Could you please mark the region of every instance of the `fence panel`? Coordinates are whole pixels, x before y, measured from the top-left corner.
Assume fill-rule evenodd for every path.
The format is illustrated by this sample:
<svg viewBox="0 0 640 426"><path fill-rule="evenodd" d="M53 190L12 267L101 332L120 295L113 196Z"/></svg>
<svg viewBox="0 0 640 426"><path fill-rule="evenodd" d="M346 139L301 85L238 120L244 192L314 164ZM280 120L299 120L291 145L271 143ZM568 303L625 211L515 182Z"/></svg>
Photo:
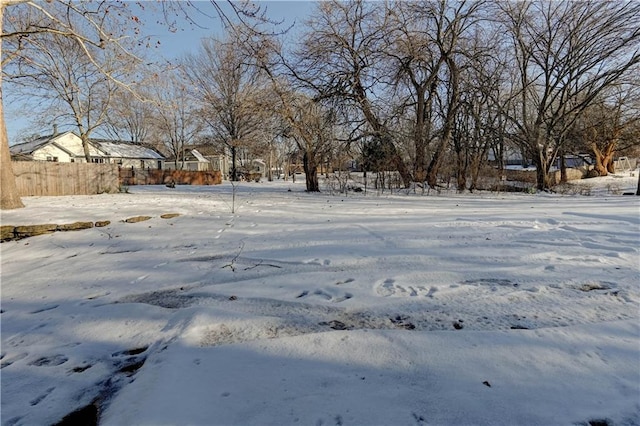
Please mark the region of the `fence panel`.
<svg viewBox="0 0 640 426"><path fill-rule="evenodd" d="M154 185L165 184L188 185L216 185L222 182L220 171L197 171L175 170L165 169L161 170L151 169L142 169L120 168L120 182L122 186L139 185Z"/></svg>
<svg viewBox="0 0 640 426"><path fill-rule="evenodd" d="M13 171L16 177L16 182L20 196L51 196L74 195L89 195L110 192L117 192L119 188L118 166L114 164L65 163L30 161L28 162L12 162Z"/></svg>

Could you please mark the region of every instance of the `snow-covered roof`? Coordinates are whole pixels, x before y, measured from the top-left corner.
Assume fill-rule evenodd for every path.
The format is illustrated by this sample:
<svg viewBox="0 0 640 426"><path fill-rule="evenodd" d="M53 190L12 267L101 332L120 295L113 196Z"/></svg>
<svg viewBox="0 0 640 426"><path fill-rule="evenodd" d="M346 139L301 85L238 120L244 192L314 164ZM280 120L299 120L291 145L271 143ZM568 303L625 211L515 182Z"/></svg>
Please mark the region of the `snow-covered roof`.
<svg viewBox="0 0 640 426"><path fill-rule="evenodd" d="M46 139L40 138L32 141L17 144L10 146L10 150L12 154L29 154L41 146L45 145L49 142L49 138Z"/></svg>
<svg viewBox="0 0 640 426"><path fill-rule="evenodd" d="M10 146L10 152L13 154L30 154L39 148L46 145L63 136L71 132L59 133L61 134L42 136L37 138L31 141L21 143Z"/></svg>
<svg viewBox="0 0 640 426"><path fill-rule="evenodd" d="M208 164L208 160L201 154L196 149L192 149L191 152L192 155L200 162L207 162Z"/></svg>
<svg viewBox="0 0 640 426"><path fill-rule="evenodd" d="M204 157L214 157L220 155L221 153L219 148L213 145L207 144L200 144L192 147L191 146L192 151L193 149L197 149L200 154Z"/></svg>
<svg viewBox="0 0 640 426"><path fill-rule="evenodd" d="M91 139L90 143L100 152L92 154L92 156L101 156L113 158L142 159L164 160L163 156L155 150L147 146L123 141L117 141L98 139ZM31 154L38 149L49 144L53 144L62 150L66 151L71 155L75 155L61 142L64 135L71 134L78 138L72 131L59 134L40 137L31 141L18 144L11 146L10 150L12 154Z"/></svg>
<svg viewBox="0 0 640 426"><path fill-rule="evenodd" d="M154 159L161 160L165 158L162 155L153 149L143 145L120 141L97 140L93 139L90 141L95 145L109 157L114 158L124 158L147 159Z"/></svg>
<svg viewBox="0 0 640 426"><path fill-rule="evenodd" d="M91 144L106 157L117 158L128 158L160 160L165 158L155 150L146 146L129 142L119 141L113 141L102 139L91 139ZM55 135L43 136L28 142L17 144L10 147L11 153L15 155L18 154L31 154L38 149L46 145L53 144L59 148L72 154L69 150L66 149L65 144L56 142L63 139L61 137L70 133L77 137L73 132L66 132Z"/></svg>
<svg viewBox="0 0 640 426"><path fill-rule="evenodd" d="M199 151L195 149L186 149L183 156L181 152L177 158L179 161L190 162L202 162L209 163L209 160ZM176 156L171 157L166 159L166 161L176 161Z"/></svg>

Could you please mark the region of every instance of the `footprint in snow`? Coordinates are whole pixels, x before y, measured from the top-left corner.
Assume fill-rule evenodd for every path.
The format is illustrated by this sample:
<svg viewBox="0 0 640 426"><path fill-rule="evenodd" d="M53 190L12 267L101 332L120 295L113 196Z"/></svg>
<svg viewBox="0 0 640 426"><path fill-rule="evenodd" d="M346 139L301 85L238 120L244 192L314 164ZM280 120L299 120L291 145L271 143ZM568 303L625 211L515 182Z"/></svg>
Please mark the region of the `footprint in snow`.
<svg viewBox="0 0 640 426"><path fill-rule="evenodd" d="M394 287L395 281L395 280L391 278L387 278L383 283L378 286L376 290L378 294L385 297L393 295L396 292Z"/></svg>
<svg viewBox="0 0 640 426"><path fill-rule="evenodd" d="M31 406L35 406L37 405L43 400L54 390L55 390L55 387L51 387L47 389L46 389L44 393L38 396L29 402Z"/></svg>
<svg viewBox="0 0 640 426"><path fill-rule="evenodd" d="M436 287L432 286L429 290L426 297L433 298L434 294L436 293L438 289Z"/></svg>
<svg viewBox="0 0 640 426"><path fill-rule="evenodd" d="M340 303L352 298L353 296L352 294L347 292L341 297L333 298L335 299L331 300L332 302L336 303Z"/></svg>
<svg viewBox="0 0 640 426"><path fill-rule="evenodd" d="M297 295L296 298L301 298L313 296L317 296L329 302L336 303L340 303L352 298L353 294L346 292L340 296L335 296L321 289L317 289L311 293L306 290Z"/></svg>
<svg viewBox="0 0 640 426"><path fill-rule="evenodd" d="M395 279L389 278L376 287L377 294L384 297L394 296L409 297L433 297L433 295L437 290L434 286L428 289L424 286L420 285L407 285L405 286L397 284Z"/></svg>
<svg viewBox="0 0 640 426"><path fill-rule="evenodd" d="M146 355L139 356L148 350L148 346L142 346L144 347L135 348L116 352L112 354L112 357L119 358L115 363L119 373L123 373L128 376L132 376L134 374L143 366L147 359Z"/></svg>
<svg viewBox="0 0 640 426"><path fill-rule="evenodd" d="M324 321L319 323L319 325L324 326L329 326L331 329L336 330L347 330L352 328L353 327L349 326L342 322L337 320L332 320L328 321Z"/></svg>
<svg viewBox="0 0 640 426"><path fill-rule="evenodd" d="M92 300L109 295L110 293L111 292L108 291L104 292L96 293L86 297L87 300Z"/></svg>
<svg viewBox="0 0 640 426"><path fill-rule="evenodd" d="M2 358L2 362L0 364L0 369L2 369L11 365L15 362L20 360L24 358L29 354L25 353L21 353L10 357L6 357L6 360L4 355Z"/></svg>
<svg viewBox="0 0 640 426"><path fill-rule="evenodd" d="M69 374L76 373L81 373L92 367L91 363L87 365L75 367L68 371Z"/></svg>
<svg viewBox="0 0 640 426"><path fill-rule="evenodd" d="M30 312L30 314L35 314L44 312L55 309L60 305L56 304L55 305L51 305L47 306L41 308Z"/></svg>
<svg viewBox="0 0 640 426"><path fill-rule="evenodd" d="M137 355L142 353L146 351L148 348L148 346L143 346L143 347L126 350L116 352L112 354L112 357L129 356Z"/></svg>
<svg viewBox="0 0 640 426"><path fill-rule="evenodd" d="M28 365L35 366L57 366L63 364L68 361L67 357L61 354L57 354L52 356L42 357L30 362Z"/></svg>
<svg viewBox="0 0 640 426"><path fill-rule="evenodd" d="M331 260L327 259L322 260L318 258L313 258L315 259L311 259L303 261L302 260L302 264L311 265L319 265L328 266L331 264Z"/></svg>

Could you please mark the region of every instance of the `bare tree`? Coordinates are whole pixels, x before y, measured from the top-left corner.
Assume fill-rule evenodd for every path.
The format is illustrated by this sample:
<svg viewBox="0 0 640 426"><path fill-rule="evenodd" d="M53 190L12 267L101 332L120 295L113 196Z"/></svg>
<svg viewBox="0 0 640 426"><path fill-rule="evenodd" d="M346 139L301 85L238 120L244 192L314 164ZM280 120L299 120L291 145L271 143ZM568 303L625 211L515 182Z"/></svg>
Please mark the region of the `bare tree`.
<svg viewBox="0 0 640 426"><path fill-rule="evenodd" d="M157 136L154 127L155 120L153 112L152 99L148 88L142 89L138 87L137 90L143 99L138 98L123 90L116 92L102 131L110 137L118 140L129 141L133 143L146 143L153 142Z"/></svg>
<svg viewBox="0 0 640 426"><path fill-rule="evenodd" d="M123 57L111 44L101 49L82 45L77 39L54 34L46 33L31 35L28 45L23 47L20 55L5 71L11 83L32 99L40 99L39 105L46 111L54 111L60 120L72 123L76 128L82 141L86 162L92 161L89 141L91 133L104 124L112 106L115 94L127 80L127 74L132 72L136 64L130 55Z"/></svg>
<svg viewBox="0 0 640 426"><path fill-rule="evenodd" d="M307 192L319 192L318 169L322 160L330 150L334 140L333 129L335 122L335 114L333 110L324 106L319 102L299 94L292 93L292 99L286 101L286 117L290 127L290 134L303 156L303 165L305 176Z"/></svg>
<svg viewBox="0 0 640 426"><path fill-rule="evenodd" d="M458 191L462 192L468 188L471 192L477 188L480 172L486 165L489 152L494 152L499 170L503 170L502 157L504 142L504 121L501 114L500 101L503 88L502 83L506 62L500 49L495 46L496 35L489 29L475 27L475 37L466 41L465 55L461 73L460 106L457 111L452 139L453 150L455 157L456 182Z"/></svg>
<svg viewBox="0 0 640 426"><path fill-rule="evenodd" d="M163 73L162 78L158 77L150 95L153 103L151 111L155 117L155 131L164 148L163 151L168 152L173 156L176 169L182 169L185 151L185 147L193 142L202 129L201 123L197 115L197 109L190 95L186 82L182 78L180 69L173 69Z"/></svg>
<svg viewBox="0 0 640 426"><path fill-rule="evenodd" d="M392 16L395 30L388 34L389 41L384 53L390 58L399 83L404 85L407 98L404 102L404 108L411 109L414 123L412 155L413 159L413 181L418 182L427 181L430 187L436 187L439 169L446 157L445 152L452 140L455 115L460 103L460 75L463 58L473 53L464 51L464 41L471 29L477 24L479 17L478 12L484 2L477 1L470 2L462 1L451 2L443 0L436 2L394 3L387 13ZM431 158L427 160L427 149L433 139L435 143L431 148ZM439 109L433 110L437 104Z"/></svg>
<svg viewBox="0 0 640 426"><path fill-rule="evenodd" d="M532 155L537 171L537 188L542 191L550 187L548 171L566 142L567 133L586 108L594 102L603 91L633 73L637 73L640 62L640 52L638 48L640 39L640 4L634 2L568 1L551 2L538 1L534 2L510 2L498 3L504 15L505 29L511 37L511 45L517 72L512 83L513 95L512 109L505 115L514 129L512 138Z"/></svg>
<svg viewBox="0 0 640 426"><path fill-rule="evenodd" d="M386 157L383 163L397 170L406 186L412 181L421 182L428 181L431 186L436 186L438 172L451 139L454 115L459 103L459 66L462 38L477 21L477 13L483 2L419 2L369 3L359 0L345 2L333 1L320 3L316 14L307 23L308 30L295 57L295 66L288 67L292 76L317 99L333 98L358 107L368 128L356 126L366 133L361 136L369 140L367 152L370 157L374 148ZM440 117L435 116L434 107L439 100L443 109ZM406 130L402 123L411 123L410 137ZM437 142L429 151L429 144Z"/></svg>
<svg viewBox="0 0 640 426"><path fill-rule="evenodd" d="M89 49L90 46L101 48L111 45L121 48L120 52L125 55L129 54L121 45L124 32L136 28L140 22L137 16L132 13L126 2L89 1L79 2L68 0L51 0L44 3L30 0L0 0L0 36L4 46L0 48L0 75L3 75L2 68L19 56L23 49L29 42L32 35L46 33L74 39L83 48L88 59L100 69ZM4 109L0 103L0 162L2 175L0 182L0 209L8 209L24 207L18 193L12 168L4 117ZM261 7L248 2L226 2L230 8L228 14L219 2L211 1L219 17L225 24L230 23L230 17L235 16L244 24L254 20L272 23L265 15ZM179 2L160 2L160 8L169 27L174 29L176 21L171 18L177 14L181 14L189 20L199 9L192 1ZM6 22L21 24L8 31L3 27ZM0 80L0 101L2 101L2 85ZM114 20L122 20L114 25Z"/></svg>
<svg viewBox="0 0 640 426"><path fill-rule="evenodd" d="M587 108L576 123L576 130L572 135L580 139L580 145L585 151L591 150L595 159L594 169L599 176L605 176L610 173L615 173L614 162L614 156L618 150L625 150L634 145L639 146L640 142L635 139L636 134L629 134L628 130L632 130L640 123L639 94L638 87L624 85L619 87L614 87L615 93L605 97Z"/></svg>
<svg viewBox="0 0 640 426"><path fill-rule="evenodd" d="M45 3L22 0L0 0L0 15L4 18L0 20L0 34L3 44L3 49L0 54L1 71L4 78L4 69L9 63L18 60L32 40L40 39L39 35L50 35L72 39L85 54L87 59L99 67L93 54L95 48L102 48L108 45L120 46L122 32L118 30L119 25L112 25L114 20L120 17L125 20L130 15L125 4L121 3L95 2L73 2L69 0L57 0ZM2 196L1 209L19 208L23 206L18 195L9 155L8 142L4 120L4 109L0 105L0 118L1 124L0 143L2 147L2 175L1 188ZM126 49L120 49L121 54L126 54ZM3 24L7 24L6 29ZM116 79L106 74L110 78Z"/></svg>
<svg viewBox="0 0 640 426"><path fill-rule="evenodd" d="M4 115L4 104L1 73L6 58L2 55L3 42L0 39L0 209L12 209L24 207L19 195L12 167L11 158L8 142L8 138ZM6 0L0 0L0 34L4 35L3 28L5 8L11 4Z"/></svg>
<svg viewBox="0 0 640 426"><path fill-rule="evenodd" d="M306 181L306 191L319 193L318 168L328 157L335 139L334 130L336 124L337 110L333 96L327 96L322 87L300 73L297 63L305 57L299 50L293 57L288 57L288 52L284 51L281 41L273 37L267 37L241 31L239 35L243 41L242 45L252 59L252 66L270 81L269 91L275 101L272 108L276 111L282 124L282 139L295 141L298 153L291 153L290 157L298 155L302 157Z"/></svg>
<svg viewBox="0 0 640 426"><path fill-rule="evenodd" d="M343 104L347 108L354 106L360 110L359 120L364 124L352 123L352 127L360 130L362 134L355 138L374 141L372 145L383 150L391 167L399 172L406 187L412 182L411 173L393 142L393 133L389 125L395 111L388 92L389 80L389 70L381 67L384 63L382 52L386 42L384 37L389 31L390 20L383 3L369 3L358 0L342 2L335 0L320 3L316 12L306 24L307 30L291 62L286 68L292 82L305 91L314 99L332 99Z"/></svg>
<svg viewBox="0 0 640 426"><path fill-rule="evenodd" d="M261 126L265 112L269 111L269 95L266 83L251 65L246 53L238 44L238 39L228 35L225 40L203 39L199 52L185 57L182 68L189 81L200 110L200 118L204 121L214 137L228 148L232 156L231 181L239 180L238 168L239 150L248 148L262 139Z"/></svg>

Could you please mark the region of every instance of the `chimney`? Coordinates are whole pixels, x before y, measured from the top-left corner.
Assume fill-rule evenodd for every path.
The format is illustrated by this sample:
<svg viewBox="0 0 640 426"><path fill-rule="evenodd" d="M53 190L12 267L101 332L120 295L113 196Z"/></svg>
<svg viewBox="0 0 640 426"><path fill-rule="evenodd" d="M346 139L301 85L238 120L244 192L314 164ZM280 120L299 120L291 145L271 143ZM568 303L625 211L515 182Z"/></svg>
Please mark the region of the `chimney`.
<svg viewBox="0 0 640 426"><path fill-rule="evenodd" d="M58 134L58 129L57 124L54 123L53 126L53 137L57 136Z"/></svg>

